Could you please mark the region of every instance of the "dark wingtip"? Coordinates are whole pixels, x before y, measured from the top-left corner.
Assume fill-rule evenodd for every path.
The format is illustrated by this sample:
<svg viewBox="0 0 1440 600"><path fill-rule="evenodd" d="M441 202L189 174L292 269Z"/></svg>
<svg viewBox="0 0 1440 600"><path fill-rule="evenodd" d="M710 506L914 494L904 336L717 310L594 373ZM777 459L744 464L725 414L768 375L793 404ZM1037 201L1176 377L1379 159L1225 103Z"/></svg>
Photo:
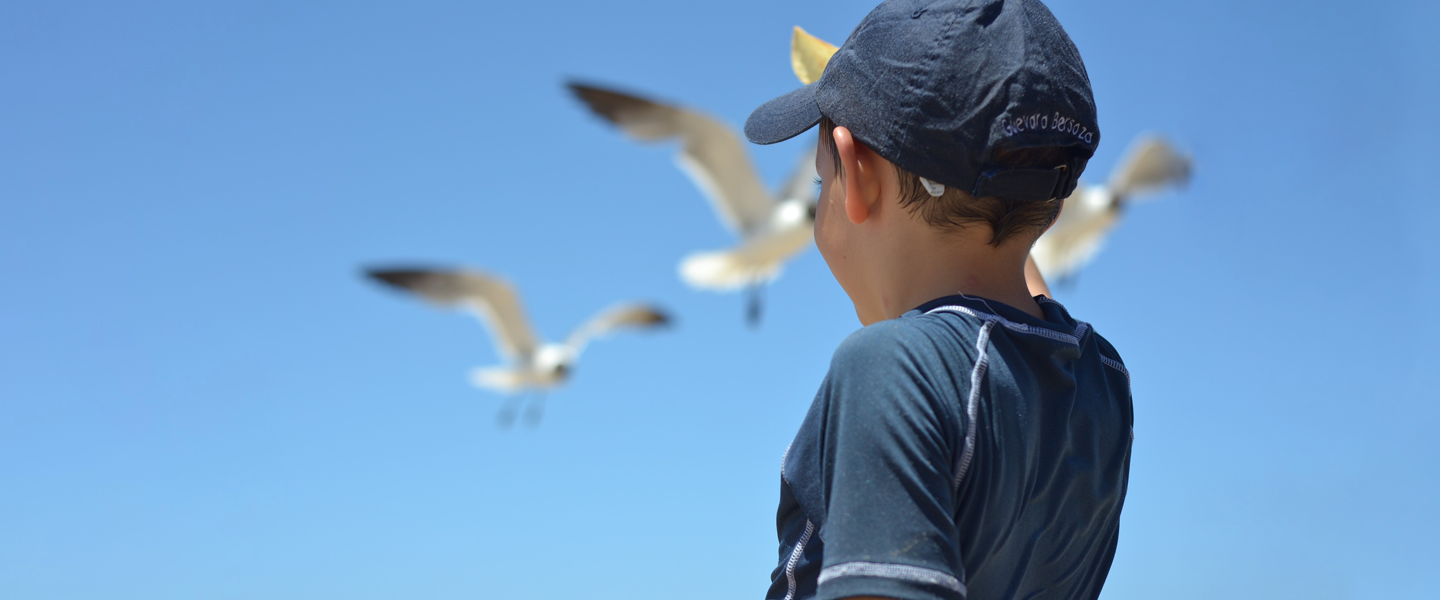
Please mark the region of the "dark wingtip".
<svg viewBox="0 0 1440 600"><path fill-rule="evenodd" d="M647 307L648 312L646 324L657 328L669 328L675 326L676 320L672 314L665 310L654 306Z"/></svg>
<svg viewBox="0 0 1440 600"><path fill-rule="evenodd" d="M576 78L567 77L564 81L563 84L572 94L583 99L584 94L594 88L590 85Z"/></svg>
<svg viewBox="0 0 1440 600"><path fill-rule="evenodd" d="M388 268L368 267L362 269L363 274L372 280L395 288L410 289L420 280L433 273L433 269L413 267L395 268Z"/></svg>
<svg viewBox="0 0 1440 600"><path fill-rule="evenodd" d="M643 95L569 78L564 84L577 99L587 106L593 113L612 123L616 123L618 117L621 112L639 107L657 106L657 101Z"/></svg>
<svg viewBox="0 0 1440 600"><path fill-rule="evenodd" d="M581 102L591 113L613 124L615 119L611 114L614 110L615 105L613 92L571 79L564 83L575 98Z"/></svg>
<svg viewBox="0 0 1440 600"><path fill-rule="evenodd" d="M581 80L570 78L565 81L564 85L575 97L593 108L597 103L604 104L606 100L618 94L618 92L603 86Z"/></svg>

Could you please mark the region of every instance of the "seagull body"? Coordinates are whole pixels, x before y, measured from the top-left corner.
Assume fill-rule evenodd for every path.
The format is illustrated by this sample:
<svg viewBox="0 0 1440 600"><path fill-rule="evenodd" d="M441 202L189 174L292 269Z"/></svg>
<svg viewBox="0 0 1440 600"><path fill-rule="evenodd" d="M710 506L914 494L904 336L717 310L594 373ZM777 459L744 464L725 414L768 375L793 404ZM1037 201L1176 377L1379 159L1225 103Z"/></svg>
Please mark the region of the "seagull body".
<svg viewBox="0 0 1440 600"><path fill-rule="evenodd" d="M424 300L443 307L463 309L475 313L491 332L499 353L510 362L506 365L473 369L470 379L474 385L507 394L525 390L545 390L555 388L567 380L581 352L590 341L613 331L626 328L647 328L668 325L671 320L663 311L644 304L622 304L603 311L578 328L563 342L544 342L539 339L530 325L514 288L503 279L477 271L411 268L367 270L367 275L378 282L415 294Z"/></svg>
<svg viewBox="0 0 1440 600"><path fill-rule="evenodd" d="M1121 162L1105 185L1079 185L1074 193L1066 199L1060 214L1049 230L1036 241L1031 253L1042 274L1048 279L1065 279L1091 260L1101 247L1104 239L1117 224L1123 211L1133 201L1188 182L1192 167L1191 159L1157 136L1150 135L1138 138L1133 142Z"/></svg>
<svg viewBox="0 0 1440 600"><path fill-rule="evenodd" d="M717 290L729 290L772 280L779 275L782 265L792 256L806 248L813 240L813 202L805 199L788 199L776 205L769 219L762 225L742 236L739 244L727 250L695 253L682 260L680 267L681 276L688 283L697 288Z"/></svg>
<svg viewBox="0 0 1440 600"><path fill-rule="evenodd" d="M637 141L652 142L679 139L682 144L676 162L710 201L720 220L740 239L737 245L729 249L691 254L682 261L679 270L682 279L695 288L723 291L766 283L780 274L783 264L812 243L816 194L813 145L801 159L777 195L766 192L736 131L705 113L612 90L571 82L567 86L587 107Z"/></svg>

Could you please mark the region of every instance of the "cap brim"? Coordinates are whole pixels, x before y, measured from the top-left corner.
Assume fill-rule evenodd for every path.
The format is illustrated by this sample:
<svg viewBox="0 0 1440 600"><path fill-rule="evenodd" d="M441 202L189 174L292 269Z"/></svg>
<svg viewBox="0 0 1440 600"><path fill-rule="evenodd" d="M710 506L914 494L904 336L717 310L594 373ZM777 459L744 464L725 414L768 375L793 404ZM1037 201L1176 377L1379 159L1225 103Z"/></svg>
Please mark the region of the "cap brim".
<svg viewBox="0 0 1440 600"><path fill-rule="evenodd" d="M769 101L754 110L745 123L744 132L750 142L762 145L774 144L797 136L818 124L823 116L816 101L815 92L818 81Z"/></svg>

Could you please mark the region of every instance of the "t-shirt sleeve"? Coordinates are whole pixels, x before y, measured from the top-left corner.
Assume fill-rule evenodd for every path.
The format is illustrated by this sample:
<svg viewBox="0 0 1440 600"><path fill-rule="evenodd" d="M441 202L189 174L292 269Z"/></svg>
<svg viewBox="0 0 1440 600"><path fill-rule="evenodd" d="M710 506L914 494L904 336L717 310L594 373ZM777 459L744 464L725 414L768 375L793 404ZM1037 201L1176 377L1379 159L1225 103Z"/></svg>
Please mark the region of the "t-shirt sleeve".
<svg viewBox="0 0 1440 600"><path fill-rule="evenodd" d="M824 404L824 422L820 453L826 520L820 532L825 548L817 598L827 600L870 595L902 600L965 599L964 575L954 517L954 473L957 450L963 442L963 416L936 394L930 378L951 376L927 371L937 363L926 358L935 351L922 337L871 326L848 339L836 353L819 398Z"/></svg>

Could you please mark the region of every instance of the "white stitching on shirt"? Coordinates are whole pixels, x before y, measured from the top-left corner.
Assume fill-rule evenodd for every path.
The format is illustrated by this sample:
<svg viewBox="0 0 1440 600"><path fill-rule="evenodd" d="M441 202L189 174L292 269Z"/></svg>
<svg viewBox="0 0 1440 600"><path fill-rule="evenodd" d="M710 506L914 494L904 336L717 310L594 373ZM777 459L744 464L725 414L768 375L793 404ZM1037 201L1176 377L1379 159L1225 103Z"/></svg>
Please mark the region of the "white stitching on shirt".
<svg viewBox="0 0 1440 600"><path fill-rule="evenodd" d="M949 305L933 308L925 314L932 314L936 312L953 312L977 318L998 322L1008 329L1022 333L1037 335L1078 346L1080 342L1077 336L1007 320L1002 317L983 313L962 306Z"/></svg>
<svg viewBox="0 0 1440 600"><path fill-rule="evenodd" d="M953 312L985 320L986 324L982 328L977 344L980 348L979 357L972 373L972 383L971 396L967 403L967 415L968 419L965 437L965 448L955 475L954 486L958 490L973 453L976 407L979 380L984 374L988 360L985 351L991 326L997 322L1014 331L1038 335L1078 346L1086 331L1090 327L1088 323L1078 320L1074 335L1066 334L1011 321L997 315L982 313L966 307L954 305L947 305L934 308L924 314L931 314L937 312ZM1127 368L1120 362L1101 355L1102 363L1123 373L1127 381L1127 387L1131 386L1130 375ZM1038 296L1037 301L1064 307L1054 300ZM1134 437L1132 428L1131 435L1132 441Z"/></svg>
<svg viewBox="0 0 1440 600"><path fill-rule="evenodd" d="M1132 388L1130 376L1127 368L1119 361L1101 355L1101 360L1103 364L1110 367L1118 370L1125 375L1127 383L1127 388ZM1130 438L1133 443L1135 437L1134 434L1133 425L1130 431ZM1130 391L1133 395L1133 390Z"/></svg>
<svg viewBox="0 0 1440 600"><path fill-rule="evenodd" d="M1127 386L1130 386L1130 375L1127 368L1120 362L1102 355L1101 358L1102 363L1121 372L1125 375L1127 382Z"/></svg>
<svg viewBox="0 0 1440 600"><path fill-rule="evenodd" d="M1068 318L1073 319L1067 309L1060 303L1054 300L1044 296L1037 296L1036 300L1041 303L1051 304L1055 306ZM1087 330L1092 328L1089 324L1085 322L1076 320L1077 325L1075 329L1075 338L1083 339Z"/></svg>
<svg viewBox="0 0 1440 600"><path fill-rule="evenodd" d="M850 576L866 576L896 579L942 586L968 596L967 587L954 576L937 570L907 565L855 561L836 565L823 569L818 579L819 585L833 579Z"/></svg>
<svg viewBox="0 0 1440 600"><path fill-rule="evenodd" d="M971 387L966 406L967 420L962 454L956 466L953 487L957 492L974 454L979 397L983 381L988 367L988 354L989 338L997 319L987 319L977 335L977 358L971 374Z"/></svg>
<svg viewBox="0 0 1440 600"><path fill-rule="evenodd" d="M788 583L788 589L784 600L794 600L797 588L797 584L794 571L799 561L803 554L805 546L813 533L814 527L813 523L807 519L804 532L794 548L790 557L787 562L785 572Z"/></svg>

